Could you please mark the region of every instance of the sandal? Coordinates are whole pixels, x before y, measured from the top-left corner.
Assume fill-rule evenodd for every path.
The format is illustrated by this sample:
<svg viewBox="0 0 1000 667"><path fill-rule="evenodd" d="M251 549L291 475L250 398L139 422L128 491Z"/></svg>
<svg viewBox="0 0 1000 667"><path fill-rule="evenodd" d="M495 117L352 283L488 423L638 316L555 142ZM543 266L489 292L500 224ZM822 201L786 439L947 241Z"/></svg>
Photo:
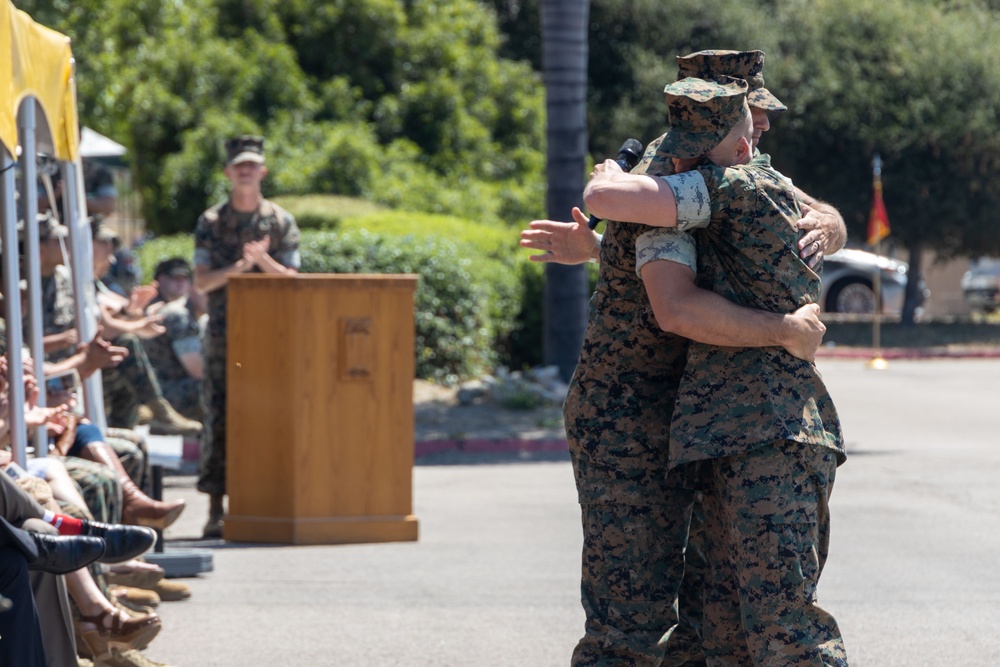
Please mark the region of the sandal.
<svg viewBox="0 0 1000 667"><path fill-rule="evenodd" d="M104 609L100 614L93 616L80 616L79 622L97 626L92 630L86 630L78 626L78 630L83 643L94 658L99 659L109 654L112 647L121 650L135 649L140 650L146 647L159 632L162 626L161 618L154 613L138 618L131 618L118 608ZM110 616L110 627L105 627L105 619Z"/></svg>

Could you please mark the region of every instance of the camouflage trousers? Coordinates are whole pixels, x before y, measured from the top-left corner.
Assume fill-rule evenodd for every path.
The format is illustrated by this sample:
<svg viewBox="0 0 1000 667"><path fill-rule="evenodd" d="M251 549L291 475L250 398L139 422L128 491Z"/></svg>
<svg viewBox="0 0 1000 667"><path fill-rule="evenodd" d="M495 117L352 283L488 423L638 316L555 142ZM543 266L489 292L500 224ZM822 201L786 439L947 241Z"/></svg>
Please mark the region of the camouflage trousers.
<svg viewBox="0 0 1000 667"><path fill-rule="evenodd" d="M204 421L204 414L202 403L203 381L195 378L186 378L179 380L165 381L161 382L163 396L177 412L190 419Z"/></svg>
<svg viewBox="0 0 1000 667"><path fill-rule="evenodd" d="M205 336L205 374L202 392L203 428L200 446L199 477L196 487L199 491L213 495L224 495L226 491L226 341L225 332L215 332Z"/></svg>
<svg viewBox="0 0 1000 667"><path fill-rule="evenodd" d="M79 518L93 518L99 521L109 523L120 523L122 515L122 498L121 487L114 472L102 464L74 457L65 457L63 462L72 479L76 482L86 503L87 509L92 517L81 516L70 508L66 507L68 513Z"/></svg>
<svg viewBox="0 0 1000 667"><path fill-rule="evenodd" d="M708 570L705 546L703 494L699 490L695 495L684 558L684 573L678 593L678 623L661 640L664 656L661 667L706 667L705 656L702 643L705 591L705 581Z"/></svg>
<svg viewBox="0 0 1000 667"><path fill-rule="evenodd" d="M138 423L138 407L163 395L154 371L138 338L131 334L121 334L112 341L114 345L125 347L129 350L129 354L117 367L102 370L102 378L106 418L109 426L131 429Z"/></svg>
<svg viewBox="0 0 1000 667"><path fill-rule="evenodd" d="M665 636L678 622L677 596L684 570L684 555L695 491L685 486L678 471L669 473L670 482L662 492L648 495L656 502L641 502L642 494L626 490L617 495L612 488L600 498L588 499L586 493L580 493L584 537L581 595L586 617L585 634L574 649L571 664L575 667L658 667L664 659ZM578 489L588 486L578 478Z"/></svg>
<svg viewBox="0 0 1000 667"><path fill-rule="evenodd" d="M783 440L738 456L711 460L711 486L704 495L706 548L708 553L709 572L706 592L703 641L709 667L787 667L826 666L847 667L845 647L835 619L817 604L816 588L828 554L830 518L828 502L836 474L836 455L832 450Z"/></svg>
<svg viewBox="0 0 1000 667"><path fill-rule="evenodd" d="M151 478L148 461L148 449L144 438L138 433L131 429L108 427L105 432L105 441L116 453L130 479L148 495L151 490Z"/></svg>
<svg viewBox="0 0 1000 667"><path fill-rule="evenodd" d="M70 475L79 487L88 509L96 520L108 523L120 523L122 516L122 493L117 473L101 463L75 457L65 457L63 461ZM146 447L144 440L135 432L124 429L107 429L104 440L115 452L130 478L141 488L149 482Z"/></svg>

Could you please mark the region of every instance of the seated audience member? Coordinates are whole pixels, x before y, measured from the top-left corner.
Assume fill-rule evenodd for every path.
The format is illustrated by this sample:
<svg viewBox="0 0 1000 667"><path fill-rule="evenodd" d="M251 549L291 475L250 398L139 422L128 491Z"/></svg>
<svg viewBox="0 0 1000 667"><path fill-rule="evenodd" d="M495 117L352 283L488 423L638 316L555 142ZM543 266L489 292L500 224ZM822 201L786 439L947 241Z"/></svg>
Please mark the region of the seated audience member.
<svg viewBox="0 0 1000 667"><path fill-rule="evenodd" d="M80 521L42 506L4 473L0 478L0 517L7 521L20 522L32 532L26 534L37 547L38 559L27 551L29 568L52 574L64 575L66 587L60 587L58 581L32 575L42 632L47 650L47 662L50 667L60 667L75 659L77 649L68 628L75 626L84 644L79 650L95 657L109 655L110 647L144 648L160 630L161 622L157 615L149 614L134 618L118 608L103 595L90 573L83 565L98 559L107 562L131 558L151 548L156 535L145 529L121 526L108 526L94 522ZM81 613L78 621L70 618L65 602L66 590ZM0 525L0 542L15 529Z"/></svg>
<svg viewBox="0 0 1000 667"><path fill-rule="evenodd" d="M114 604L103 592L88 570L79 569L65 574L65 588L60 588L59 583L39 579L35 596L42 596L46 604L40 604L42 631L48 647L48 665L66 665L66 655L76 656L72 635L67 635L65 630L71 623L80 639L79 653L98 659L110 658L112 649L127 651L144 649L160 630L161 622L156 614L131 615ZM147 528L109 525L89 520L79 520L62 512L55 500L56 491L41 479L29 476L15 466L0 476L0 515L37 522L44 529L70 534L97 536L103 540L101 561L109 563L129 562L152 547L157 537ZM43 408L36 405L38 388L29 370L25 375L25 421L30 430L52 424L60 425L59 418L67 405ZM29 470L42 468L50 479L57 480L56 487L64 499L76 504L75 511L87 513L83 501L57 458L29 460ZM0 360L0 416L9 414L5 358ZM80 613L69 619L59 598L64 598L67 590ZM0 467L10 467L9 452L0 451ZM0 424L0 437L9 437L9 423L4 418ZM10 477L10 472L18 476L16 484ZM29 494L22 487L32 490Z"/></svg>
<svg viewBox="0 0 1000 667"><path fill-rule="evenodd" d="M138 407L143 404L148 406L154 417L151 431L167 434L197 435L202 425L178 414L163 397L159 384L136 336L158 336L162 329L155 319L142 316L135 319L128 311L129 300L122 304L123 297L99 287L101 322L106 337L116 345L127 349L129 353L118 366L103 373L104 396L109 426L132 428L138 423ZM63 263L61 240L67 233L66 228L53 218L43 216L39 218L40 258L42 281L43 339L47 361L58 361L71 355L79 338L75 328L75 307L70 273ZM94 244L95 272L104 272L109 264L108 259L113 252L113 241L99 235Z"/></svg>
<svg viewBox="0 0 1000 667"><path fill-rule="evenodd" d="M122 521L127 524L148 526L153 528L164 529L175 521L184 509L184 500L180 499L169 502L158 501L148 497L135 483L116 452L105 440L104 436L97 427L70 413L68 408L74 396L48 394L48 400L57 407L47 408L37 408L34 404L37 400L39 389L32 373L30 358L26 358L24 369L25 391L29 407L34 409L26 414L42 411L32 426L47 428L50 434L57 439L56 449L60 456L82 458L102 464L114 472L122 493ZM0 371L6 379L5 358L0 364Z"/></svg>
<svg viewBox="0 0 1000 667"><path fill-rule="evenodd" d="M143 341L143 346L159 380L164 397L184 416L199 421L203 419L201 397L204 362L201 341L201 334L195 302L191 298L193 270L186 259L175 257L160 262L155 269L153 286L158 290L147 311L156 312L166 330L163 335Z"/></svg>

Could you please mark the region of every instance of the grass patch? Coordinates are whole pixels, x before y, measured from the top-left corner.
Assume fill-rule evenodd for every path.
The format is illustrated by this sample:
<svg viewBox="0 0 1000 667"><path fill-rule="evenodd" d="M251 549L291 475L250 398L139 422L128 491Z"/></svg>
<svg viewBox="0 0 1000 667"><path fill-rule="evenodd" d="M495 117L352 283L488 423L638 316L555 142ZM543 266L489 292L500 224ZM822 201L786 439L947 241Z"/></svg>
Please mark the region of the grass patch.
<svg viewBox="0 0 1000 667"><path fill-rule="evenodd" d="M344 196L314 194L298 196L290 195L274 197L272 201L292 214L301 229L334 229L345 219L367 215L387 210L384 206L362 199Z"/></svg>

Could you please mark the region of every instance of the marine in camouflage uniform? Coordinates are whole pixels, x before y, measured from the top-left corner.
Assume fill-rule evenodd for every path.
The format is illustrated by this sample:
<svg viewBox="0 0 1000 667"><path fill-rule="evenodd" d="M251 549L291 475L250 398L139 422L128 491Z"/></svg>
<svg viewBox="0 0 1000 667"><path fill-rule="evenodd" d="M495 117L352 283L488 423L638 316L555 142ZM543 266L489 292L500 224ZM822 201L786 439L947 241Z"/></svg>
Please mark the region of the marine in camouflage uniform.
<svg viewBox="0 0 1000 667"><path fill-rule="evenodd" d="M203 380L190 376L180 362L179 355L189 352L202 353L201 331L188 299L180 299L167 304L157 312L162 318L161 323L166 329L165 333L157 337L143 341L143 346L151 365L155 370L164 396L178 412L191 419L203 421L204 417L201 400Z"/></svg>
<svg viewBox="0 0 1000 667"><path fill-rule="evenodd" d="M138 424L138 408L140 404L152 402L163 395L148 359L138 338L134 334L124 333L112 339L112 344L129 349L129 353L119 365L113 368L104 369L102 373L102 385L105 401L105 410L108 423L113 426L129 429ZM42 277L43 335L57 334L75 328L75 307L69 270L64 266L58 266L52 275ZM59 361L72 355L75 350L69 346L46 354L46 361Z"/></svg>
<svg viewBox="0 0 1000 667"><path fill-rule="evenodd" d="M130 430L138 423L138 407L146 403L157 409L163 399L162 390L139 340L134 334L122 333L111 341L114 345L127 348L129 353L122 362L113 368L104 369L102 373L102 384L106 417L109 425ZM50 271L44 270L41 278L42 296L42 316L43 336L60 334L76 327L75 310L71 273L65 265L59 264ZM39 235L42 242L65 237L66 229L51 217L39 220ZM66 346L46 353L46 360L52 362L67 358L75 352L74 346ZM97 280L96 285L98 290L107 289ZM51 250L42 247L43 256Z"/></svg>
<svg viewBox="0 0 1000 667"><path fill-rule="evenodd" d="M258 195L258 205L253 211L236 210L232 198L205 211L198 220L195 231L195 257L196 277L205 272L229 269L243 260L245 244L269 238L268 256L282 266L296 271L300 264L299 249L299 230L292 215L275 204ZM227 294L224 282L219 288L207 290L209 318L204 342L205 360L205 377L202 397L205 417L197 489L218 499L226 493L226 339ZM255 137L240 137L227 142L227 173L245 163L263 165L263 140ZM255 265L247 270L260 273L260 267Z"/></svg>
<svg viewBox="0 0 1000 667"><path fill-rule="evenodd" d="M160 262L155 269L154 278L159 283L159 292L151 305L159 303L161 307L157 312L166 331L163 335L143 341L143 346L160 383L165 398L184 416L201 421L204 417L201 402L203 380L199 377L192 377L182 360L191 357L203 362L201 330L193 304L188 296L193 275L190 264L183 258L175 257Z"/></svg>
<svg viewBox="0 0 1000 667"><path fill-rule="evenodd" d="M710 572L706 601L704 646L709 663L767 666L848 665L843 641L835 620L816 603L816 586L827 555L829 535L829 498L837 467L844 459L844 445L835 408L814 364L791 356L784 349L719 347L692 342L676 402L670 430L670 463L682 469L696 461L709 461L705 530ZM676 203L678 230L653 232L638 243L644 256L675 261L696 268L698 285L741 305L777 313L791 312L820 298L820 277L804 264L797 253L799 204L790 182L771 167L769 156L762 155L745 164L724 168L703 160L691 171L666 179ZM666 88L672 127L657 150L665 158L697 158L718 144L725 127L732 128L744 113L746 85L742 80L719 83L687 78ZM697 243L680 232L697 228Z"/></svg>
<svg viewBox="0 0 1000 667"><path fill-rule="evenodd" d="M587 633L575 650L573 665L651 665L696 667L705 663L701 643L705 565L701 535L702 511L691 473L667 472L669 417L686 358L687 339L662 331L651 312L644 286L635 271L636 239L649 229L643 226L609 221L600 250L601 267L583 347L565 406L565 419L584 521L584 562L582 588ZM678 57L679 78L693 67L714 68L715 74L741 76L751 82L755 106L772 112L786 109L763 86L763 52L711 52ZM663 135L650 144L632 174L672 175L674 163L656 152ZM684 541L690 516L690 538L685 552Z"/></svg>
<svg viewBox="0 0 1000 667"><path fill-rule="evenodd" d="M666 630L676 623L675 599L684 569L683 557L694 491L683 483L680 470L666 474L669 468L667 435L674 397L686 357L687 340L662 331L652 315L644 289L635 272L635 238L648 229L634 224L609 223L601 247L601 266L580 357L572 379L564 410L567 435L581 507L584 536L581 594L586 617L585 633L573 651L573 666L659 665L663 653L657 645Z"/></svg>

